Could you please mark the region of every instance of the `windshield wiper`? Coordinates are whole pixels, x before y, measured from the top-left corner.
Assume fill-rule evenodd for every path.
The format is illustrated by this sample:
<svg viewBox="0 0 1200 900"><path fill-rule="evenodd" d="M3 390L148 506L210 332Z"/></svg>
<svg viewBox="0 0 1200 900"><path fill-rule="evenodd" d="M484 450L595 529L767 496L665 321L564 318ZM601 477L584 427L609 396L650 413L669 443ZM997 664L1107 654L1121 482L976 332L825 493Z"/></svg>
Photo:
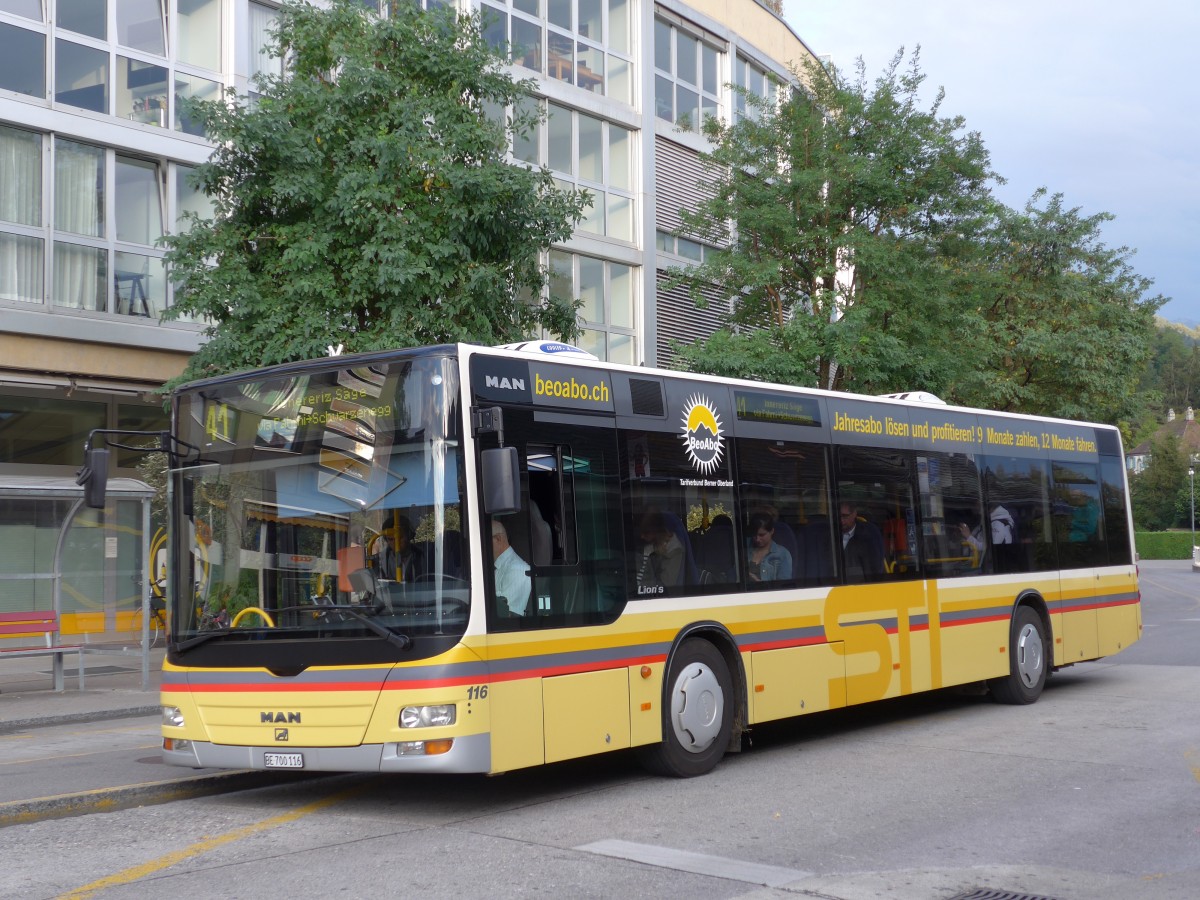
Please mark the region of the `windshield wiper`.
<svg viewBox="0 0 1200 900"><path fill-rule="evenodd" d="M175 652L183 652L213 639L237 632L238 633L264 630L263 628L253 629L234 629L227 627L220 628L206 631L188 639L174 644Z"/></svg>
<svg viewBox="0 0 1200 900"><path fill-rule="evenodd" d="M274 613L293 611L304 611L317 613L332 612L347 614L363 624L371 631L399 649L404 650L412 646L412 639L407 635L396 633L350 606L333 604L321 605L304 604L283 607L270 611ZM221 636L237 633L269 632L273 629L267 627L247 628L233 628L225 627L204 632L175 645L176 652L182 652ZM377 612L383 607L379 606L373 611Z"/></svg>
<svg viewBox="0 0 1200 900"><path fill-rule="evenodd" d="M402 650L408 649L413 643L411 638L407 635L396 633L348 605L331 605L316 608L323 610L335 610L343 613L347 613L357 620L363 623L368 629L395 646ZM374 611L379 612L383 607L379 605Z"/></svg>

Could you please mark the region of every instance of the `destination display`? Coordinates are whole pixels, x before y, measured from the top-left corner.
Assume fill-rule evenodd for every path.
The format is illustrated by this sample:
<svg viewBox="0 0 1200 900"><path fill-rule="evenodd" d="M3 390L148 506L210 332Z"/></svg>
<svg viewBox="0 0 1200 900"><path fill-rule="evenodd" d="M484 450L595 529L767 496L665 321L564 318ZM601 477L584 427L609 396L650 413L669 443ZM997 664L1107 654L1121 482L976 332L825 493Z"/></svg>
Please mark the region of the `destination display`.
<svg viewBox="0 0 1200 900"><path fill-rule="evenodd" d="M818 427L822 424L820 402L817 398L797 395L766 393L734 390L736 414L739 421L792 425L804 427Z"/></svg>
<svg viewBox="0 0 1200 900"><path fill-rule="evenodd" d="M1099 451L1095 428L1075 423L1015 419L950 410L935 405L906 407L876 404L867 401L846 399L829 399L827 403L832 435L837 442L874 446L893 446L919 450L1042 456L1048 453L1085 460L1095 459Z"/></svg>

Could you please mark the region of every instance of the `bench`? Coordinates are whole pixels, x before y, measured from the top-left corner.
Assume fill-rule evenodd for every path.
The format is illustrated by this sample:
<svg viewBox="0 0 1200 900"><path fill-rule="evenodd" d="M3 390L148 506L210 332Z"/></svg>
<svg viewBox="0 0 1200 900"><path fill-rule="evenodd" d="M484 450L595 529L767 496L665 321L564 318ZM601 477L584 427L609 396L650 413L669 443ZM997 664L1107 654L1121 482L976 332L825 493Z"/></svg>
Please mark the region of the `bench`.
<svg viewBox="0 0 1200 900"><path fill-rule="evenodd" d="M78 661L79 690L84 689L83 645L63 645L58 643L59 625L58 613L50 611L21 611L16 612L0 612L0 640L6 641L41 636L46 641L44 646L0 647L0 660L8 658L43 656L54 656L53 666L54 690L61 693L64 689L64 666L63 659L66 654L75 654Z"/></svg>

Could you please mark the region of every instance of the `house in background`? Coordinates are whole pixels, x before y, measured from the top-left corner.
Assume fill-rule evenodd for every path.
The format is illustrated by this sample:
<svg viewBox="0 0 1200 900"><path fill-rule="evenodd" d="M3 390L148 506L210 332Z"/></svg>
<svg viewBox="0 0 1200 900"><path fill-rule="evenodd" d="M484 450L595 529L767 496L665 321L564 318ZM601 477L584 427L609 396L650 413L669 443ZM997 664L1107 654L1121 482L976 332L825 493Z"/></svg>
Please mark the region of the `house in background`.
<svg viewBox="0 0 1200 900"><path fill-rule="evenodd" d="M1152 438L1140 443L1126 454L1126 463L1129 474L1134 475L1141 473L1150 465L1152 457L1151 452L1152 444L1166 436L1173 435L1177 440L1182 451L1187 455L1190 465L1200 464L1200 426L1196 424L1193 407L1188 407L1182 417L1177 416L1173 409L1168 410L1166 421L1156 431Z"/></svg>

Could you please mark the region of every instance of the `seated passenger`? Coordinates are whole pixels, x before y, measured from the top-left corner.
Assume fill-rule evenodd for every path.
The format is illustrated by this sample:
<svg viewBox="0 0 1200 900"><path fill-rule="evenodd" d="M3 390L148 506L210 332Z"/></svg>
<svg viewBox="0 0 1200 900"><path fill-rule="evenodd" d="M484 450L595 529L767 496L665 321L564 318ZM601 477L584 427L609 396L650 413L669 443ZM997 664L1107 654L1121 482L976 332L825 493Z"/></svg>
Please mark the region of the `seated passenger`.
<svg viewBox="0 0 1200 900"><path fill-rule="evenodd" d="M878 528L864 519L859 518L857 505L843 501L839 508L846 579L848 583L859 583L879 580L884 570L883 559L884 553L882 536Z"/></svg>
<svg viewBox="0 0 1200 900"><path fill-rule="evenodd" d="M499 520L493 519L491 524L495 570L495 588L499 614L503 616L512 615L525 615L528 608L532 585L528 565L509 544L507 529Z"/></svg>
<svg viewBox="0 0 1200 900"><path fill-rule="evenodd" d="M774 541L775 521L769 513L759 511L752 514L748 523L749 545L747 555L747 564L748 576L751 582L766 582L792 579L792 557L789 551Z"/></svg>
<svg viewBox="0 0 1200 900"><path fill-rule="evenodd" d="M399 517L395 529L388 529L376 539L373 552L381 578L403 582L414 582L423 569L413 547L413 530L407 518Z"/></svg>
<svg viewBox="0 0 1200 900"><path fill-rule="evenodd" d="M698 560L711 577L711 581L719 583L730 583L738 580L735 546L736 541L733 523L729 516L720 514L714 517L709 528L704 534L696 555Z"/></svg>
<svg viewBox="0 0 1200 900"><path fill-rule="evenodd" d="M662 588L676 586L681 583L684 569L685 549L677 536L669 526L662 512L651 510L644 515L639 525L639 534L643 542L642 557L638 570L638 593L660 593Z"/></svg>

